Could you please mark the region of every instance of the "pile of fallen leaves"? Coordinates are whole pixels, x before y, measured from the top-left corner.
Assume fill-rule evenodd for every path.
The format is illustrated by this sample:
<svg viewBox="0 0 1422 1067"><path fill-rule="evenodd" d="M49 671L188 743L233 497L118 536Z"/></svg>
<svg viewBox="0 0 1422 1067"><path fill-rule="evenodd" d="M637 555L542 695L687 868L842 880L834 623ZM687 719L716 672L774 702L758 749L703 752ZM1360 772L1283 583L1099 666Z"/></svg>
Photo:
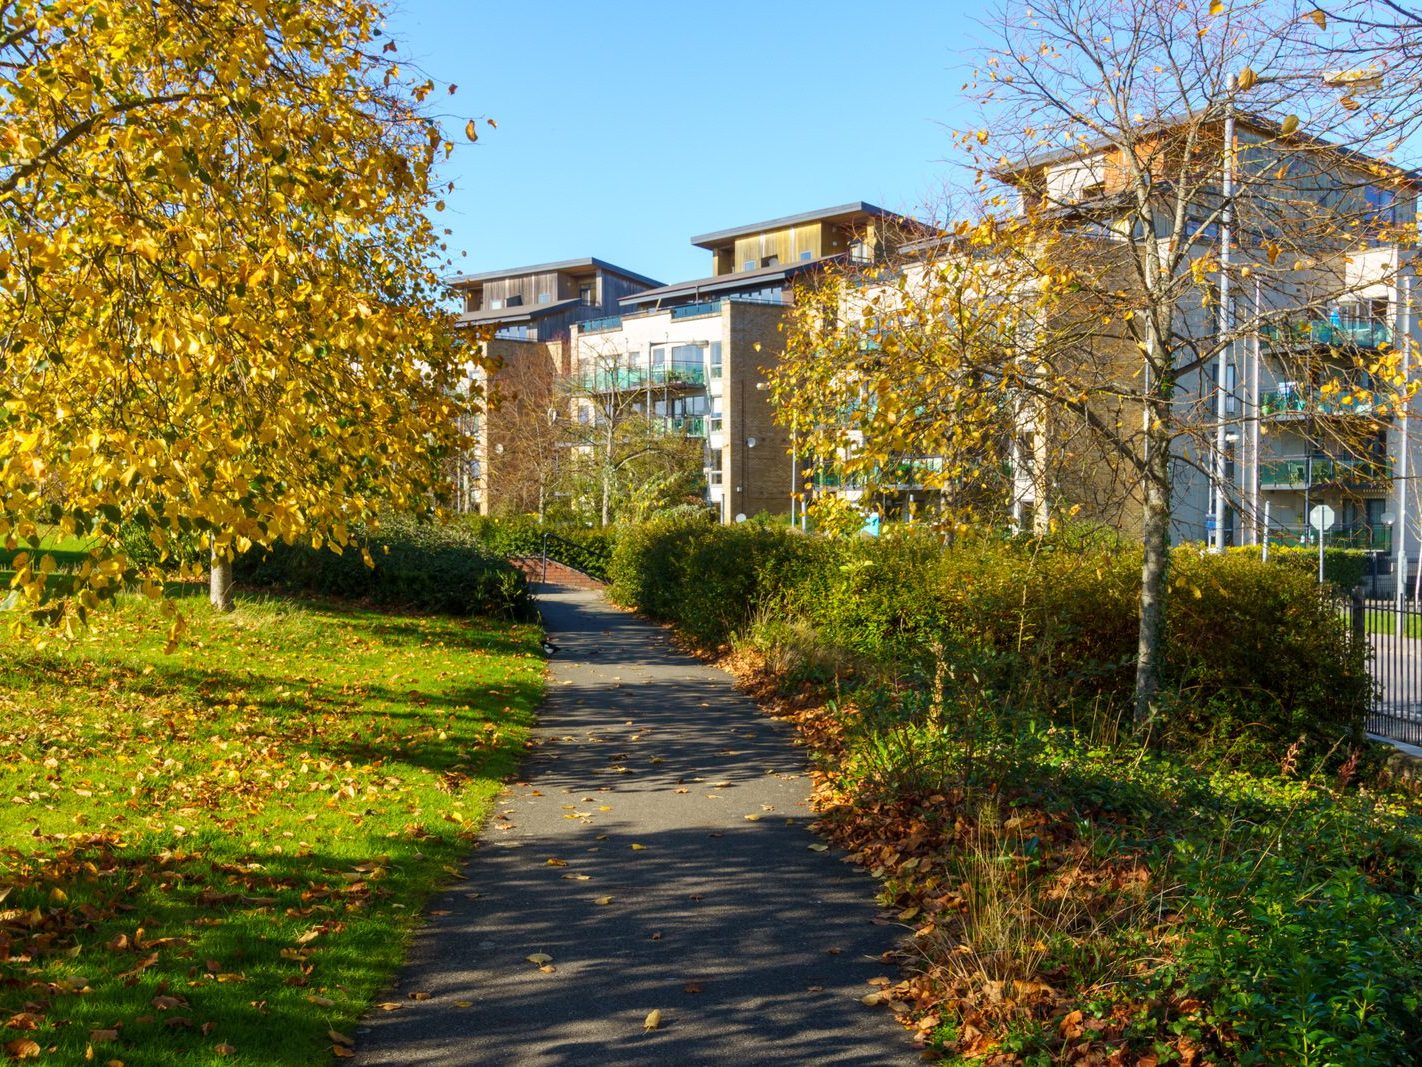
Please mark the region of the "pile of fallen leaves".
<svg viewBox="0 0 1422 1067"><path fill-rule="evenodd" d="M1054 962L1044 939L1018 945L1003 958L981 958L968 933L974 917L973 889L963 879L964 863L989 848L989 859L1013 868L999 886L1006 898L999 905L1018 909L1018 932L1072 942L1080 952L1113 952L1122 923L1136 925L1142 946L1138 959L1120 962L1135 972L1149 971L1169 944L1170 915L1161 910L1162 887L1143 850L1128 847L1094 853L1067 812L1049 810L1005 793L969 798L961 790L892 797L864 795L842 770L847 726L857 712L852 702L832 702L812 685L802 684L789 691L753 648L739 647L719 661L771 714L794 723L814 757L816 829L848 853L846 860L867 869L880 884L881 920L903 925L906 937L896 955L904 976L900 980L878 979L863 1001L891 1009L921 1046L990 1066L1023 1063L1032 1051L1048 1054L1053 1062L1151 1067L1163 1061L1191 1066L1218 1061L1193 1036L1169 1033L1168 1021L1198 1013L1199 1002L1135 1003L1107 983L1096 989L1077 986L1067 966ZM1009 814L984 828L983 807ZM1139 1024L1150 1016L1148 1034Z"/></svg>

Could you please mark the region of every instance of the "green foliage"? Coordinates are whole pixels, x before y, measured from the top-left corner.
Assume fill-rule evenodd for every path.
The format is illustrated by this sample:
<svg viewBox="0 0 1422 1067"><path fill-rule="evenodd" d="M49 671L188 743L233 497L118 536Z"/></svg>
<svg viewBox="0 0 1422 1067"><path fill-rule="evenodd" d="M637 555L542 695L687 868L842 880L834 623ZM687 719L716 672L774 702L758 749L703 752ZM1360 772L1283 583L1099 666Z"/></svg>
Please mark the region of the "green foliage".
<svg viewBox="0 0 1422 1067"><path fill-rule="evenodd" d="M1331 548L1324 546L1324 578L1342 590L1351 590L1365 583L1369 577L1370 553L1361 549ZM1317 578L1318 570L1318 549L1305 546L1270 546L1268 562ZM1260 559L1263 553L1260 546L1242 546L1229 549L1228 554Z"/></svg>
<svg viewBox="0 0 1422 1067"><path fill-rule="evenodd" d="M238 559L235 572L239 583L360 600L374 604L402 606L454 615L472 615L516 619L531 619L534 610L523 575L506 562L488 554L473 531L456 525L436 525L389 517L375 530L356 530L356 544L366 545L373 567L352 547L339 553L302 544L278 544L268 551L254 551Z"/></svg>
<svg viewBox="0 0 1422 1067"><path fill-rule="evenodd" d="M613 597L654 617L674 622L695 639L710 645L723 644L748 622L753 611L769 598L805 593L835 554L831 544L787 529L755 522L729 526L718 525L703 511L676 512L625 531L620 539L610 569Z"/></svg>
<svg viewBox="0 0 1422 1067"><path fill-rule="evenodd" d="M1186 842L1179 847L1185 861L1179 869L1188 893L1182 905L1190 933L1183 940L1178 961L1162 978L1178 972L1180 990L1207 1003L1210 1017L1226 1021L1247 1050L1240 1062L1314 1065L1416 1062L1422 1057L1422 1039L1415 1022L1422 1003L1422 956L1415 900L1379 888L1363 869L1347 864L1321 871L1297 855L1245 851L1224 856Z"/></svg>
<svg viewBox="0 0 1422 1067"><path fill-rule="evenodd" d="M549 558L606 582L613 553L619 534L619 527L590 527L567 524L539 524L535 518L466 516L459 521L489 553L503 558L540 556L546 549Z"/></svg>
<svg viewBox="0 0 1422 1067"><path fill-rule="evenodd" d="M725 528L700 517L674 517L626 531L612 562L613 596L655 617L675 623L699 642L723 644L766 609L806 630L860 674L909 680L929 676L939 656L975 677L1007 712L1077 726L1119 717L1129 705L1134 680L1140 552L1093 538L1052 541L965 540L948 548L928 532L904 528L877 539L834 541L752 523ZM1370 694L1363 649L1352 644L1345 618L1303 570L1264 564L1240 554L1206 556L1186 546L1174 552L1166 645L1166 678L1172 709L1162 728L1166 742L1176 747L1208 750L1240 760L1269 759L1300 738L1309 754L1360 743Z"/></svg>
<svg viewBox="0 0 1422 1067"><path fill-rule="evenodd" d="M230 615L202 610L204 601L182 605L191 629L177 650L165 651L168 620L153 603L125 597L79 642L38 651L18 640L0 663L0 700L10 712L0 734L4 907L37 916L32 923L7 922L0 964L0 1019L28 1011L34 1031L11 1029L3 1039L33 1037L51 1065L120 1062L151 1067L239 1064L290 1067L332 1062L330 1029L350 1034L393 978L427 900L457 872L504 779L517 765L544 684L535 628L247 596ZM169 1011L155 1011L154 997L173 997ZM195 1020L190 1030L168 1022L179 1015Z"/></svg>

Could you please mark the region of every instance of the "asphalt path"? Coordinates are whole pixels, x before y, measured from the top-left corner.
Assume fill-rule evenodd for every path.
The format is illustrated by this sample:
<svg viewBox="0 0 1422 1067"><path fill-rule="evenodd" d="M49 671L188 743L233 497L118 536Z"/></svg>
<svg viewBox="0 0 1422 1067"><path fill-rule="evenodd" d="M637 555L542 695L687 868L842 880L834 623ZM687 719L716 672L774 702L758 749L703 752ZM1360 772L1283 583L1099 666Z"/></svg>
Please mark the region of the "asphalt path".
<svg viewBox="0 0 1422 1067"><path fill-rule="evenodd" d="M498 804L460 883L435 901L396 988L383 999L399 1009L373 1011L357 1036L357 1065L732 1065L736 1064L881 1065L922 1062L886 1010L862 1005L871 978L894 975L881 958L899 932L877 919L873 882L807 831L809 780L791 728L767 717L719 671L675 650L662 629L607 605L596 593L543 585L538 594L550 636L557 645L533 754Z"/></svg>

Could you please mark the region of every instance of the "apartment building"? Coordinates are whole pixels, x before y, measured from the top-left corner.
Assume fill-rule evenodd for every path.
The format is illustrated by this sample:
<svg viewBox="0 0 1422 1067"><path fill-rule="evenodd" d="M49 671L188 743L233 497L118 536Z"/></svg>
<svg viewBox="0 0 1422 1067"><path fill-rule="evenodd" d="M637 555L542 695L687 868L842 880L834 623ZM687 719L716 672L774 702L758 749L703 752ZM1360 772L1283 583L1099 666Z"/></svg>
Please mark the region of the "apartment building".
<svg viewBox="0 0 1422 1067"><path fill-rule="evenodd" d="M647 288L621 297L618 313L580 321L571 328L571 365L587 396L576 417L592 419L614 399L655 417L668 432L703 440L708 503L727 524L761 513L783 514L794 509L797 490L795 443L775 419L764 374L783 353L782 324L798 285L811 284L816 274L832 263L881 261L893 250L895 235L925 230L919 222L861 201L694 236L691 243L711 253L711 275L674 284Z"/></svg>
<svg viewBox="0 0 1422 1067"><path fill-rule="evenodd" d="M1412 309L1413 253L1407 225L1415 220L1419 176L1344 148L1291 135L1267 119L1245 115L1195 132L1215 139L1185 216L1191 270L1200 268L1223 299L1202 304L1195 286L1176 308L1181 336L1218 355L1184 373L1177 382L1181 420L1198 422L1205 433L1179 442L1172 474L1173 537L1178 541L1213 541L1220 511L1224 544L1317 542L1308 519L1311 508L1325 503L1335 515L1325 543L1373 549L1383 589L1391 585L1394 558L1410 558L1409 574L1417 573L1419 500L1410 475L1420 462L1416 426L1388 368L1419 334ZM1017 191L1024 211L1057 212L1108 259L1123 241L1129 189L1118 152L1104 147L1098 152L1073 151L1004 169L1000 177ZM1140 373L1140 357L1124 335L1119 350L1123 382ZM1232 190L1230 217L1220 215L1226 167ZM1173 219L1157 216L1155 234L1163 242L1172 234ZM1168 157L1173 128L1164 124L1155 136ZM1221 288L1219 262L1230 264ZM1138 404L1125 417L1140 419Z"/></svg>
<svg viewBox="0 0 1422 1067"><path fill-rule="evenodd" d="M518 512L536 509L551 445L546 428L548 411L556 402L555 383L570 373L569 334L575 323L615 313L623 297L662 285L657 280L591 257L452 277L446 281L462 304L455 326L496 361L492 372L480 372L475 384L487 394L486 411L467 429L475 441L470 453L460 459L455 477L459 509L486 514L499 505Z"/></svg>

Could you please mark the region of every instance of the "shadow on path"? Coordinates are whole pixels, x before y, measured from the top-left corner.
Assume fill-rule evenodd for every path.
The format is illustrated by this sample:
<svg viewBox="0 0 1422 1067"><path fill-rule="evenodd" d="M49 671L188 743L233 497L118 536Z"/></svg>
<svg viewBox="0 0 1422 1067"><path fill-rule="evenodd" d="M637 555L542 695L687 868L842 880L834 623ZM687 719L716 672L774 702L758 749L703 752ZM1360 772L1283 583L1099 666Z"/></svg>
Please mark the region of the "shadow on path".
<svg viewBox="0 0 1422 1067"><path fill-rule="evenodd" d="M873 884L832 852L816 852L807 829L809 782L790 727L765 717L722 673L673 649L664 631L606 605L596 593L544 586L540 598L552 640L558 644L535 748L519 781L506 790L461 882L435 903L393 997L403 1006L368 1018L356 1063L367 1065L559 1065L888 1064L921 1062L887 1012L861 1005L868 979L893 972L876 958L895 942L895 929L874 924ZM643 1020L653 1008L661 1012L661 1028L644 1032ZM527 959L536 953L551 956L551 973Z"/></svg>

